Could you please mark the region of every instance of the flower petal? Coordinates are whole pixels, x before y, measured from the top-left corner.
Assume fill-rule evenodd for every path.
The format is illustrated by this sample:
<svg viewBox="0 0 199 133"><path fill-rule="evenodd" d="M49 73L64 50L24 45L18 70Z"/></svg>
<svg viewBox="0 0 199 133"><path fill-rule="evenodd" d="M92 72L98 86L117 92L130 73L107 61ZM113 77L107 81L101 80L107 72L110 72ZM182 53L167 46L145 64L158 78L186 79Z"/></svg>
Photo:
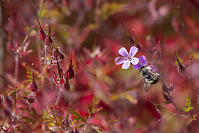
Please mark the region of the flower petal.
<svg viewBox="0 0 199 133"><path fill-rule="evenodd" d="M124 63L122 66L122 69L128 69L130 65L130 61L127 61L125 62Z"/></svg>
<svg viewBox="0 0 199 133"><path fill-rule="evenodd" d="M131 61L130 62L134 65L135 65L139 63L139 59L134 57L133 57Z"/></svg>
<svg viewBox="0 0 199 133"><path fill-rule="evenodd" d="M158 70L158 68L154 65L150 65L149 67L151 68L153 72L159 71Z"/></svg>
<svg viewBox="0 0 199 133"><path fill-rule="evenodd" d="M135 57L133 56L137 53L138 49L137 47L133 46L130 48L129 56L131 57Z"/></svg>
<svg viewBox="0 0 199 133"><path fill-rule="evenodd" d="M128 57L128 53L126 49L123 47L119 50L119 53L121 56Z"/></svg>
<svg viewBox="0 0 199 133"><path fill-rule="evenodd" d="M143 66L146 66L148 64L145 56L140 56L139 59L139 64Z"/></svg>
<svg viewBox="0 0 199 133"><path fill-rule="evenodd" d="M125 62L126 60L126 58L120 57L116 57L115 60L115 64L118 65L119 65Z"/></svg>
<svg viewBox="0 0 199 133"><path fill-rule="evenodd" d="M137 70L142 68L141 67L138 63L137 65L133 65L133 68Z"/></svg>

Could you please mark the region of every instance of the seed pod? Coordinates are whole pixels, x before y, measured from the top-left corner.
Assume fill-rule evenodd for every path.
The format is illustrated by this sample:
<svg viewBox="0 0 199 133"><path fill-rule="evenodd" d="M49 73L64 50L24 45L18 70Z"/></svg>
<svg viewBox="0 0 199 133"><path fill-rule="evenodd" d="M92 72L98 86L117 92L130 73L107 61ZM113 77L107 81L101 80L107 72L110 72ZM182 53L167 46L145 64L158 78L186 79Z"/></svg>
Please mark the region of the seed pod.
<svg viewBox="0 0 199 133"><path fill-rule="evenodd" d="M163 82L162 89L164 92L168 92L168 88L167 87Z"/></svg>
<svg viewBox="0 0 199 133"><path fill-rule="evenodd" d="M6 96L5 99L5 103L8 107L12 107L13 105L13 100L10 96Z"/></svg>
<svg viewBox="0 0 199 133"><path fill-rule="evenodd" d="M41 41L45 41L46 35L41 25L38 17L37 16L37 21L40 31L40 39Z"/></svg>
<svg viewBox="0 0 199 133"><path fill-rule="evenodd" d="M49 26L48 37L45 38L45 45L49 45L52 44L53 41L51 37L51 31Z"/></svg>
<svg viewBox="0 0 199 133"><path fill-rule="evenodd" d="M176 60L178 64L178 69L179 73L183 73L187 70L186 69L182 63L181 64L180 60L177 55L175 51L174 50L174 54L176 58Z"/></svg>
<svg viewBox="0 0 199 133"><path fill-rule="evenodd" d="M169 94L163 93L163 96L166 101L167 104L172 103L172 99L167 95Z"/></svg>
<svg viewBox="0 0 199 133"><path fill-rule="evenodd" d="M169 86L171 87L167 87L163 82L162 88L163 92L169 93L173 91L174 89L174 85L173 84Z"/></svg>
<svg viewBox="0 0 199 133"><path fill-rule="evenodd" d="M58 58L59 59L63 60L64 59L64 55L58 50L58 48L54 51L53 56Z"/></svg>
<svg viewBox="0 0 199 133"><path fill-rule="evenodd" d="M66 79L66 81L64 85L64 88L66 91L71 89L70 88L70 87L68 79Z"/></svg>
<svg viewBox="0 0 199 133"><path fill-rule="evenodd" d="M66 73L65 72L65 77L69 79L70 79L74 78L75 74L72 63L72 58L70 61L69 67Z"/></svg>

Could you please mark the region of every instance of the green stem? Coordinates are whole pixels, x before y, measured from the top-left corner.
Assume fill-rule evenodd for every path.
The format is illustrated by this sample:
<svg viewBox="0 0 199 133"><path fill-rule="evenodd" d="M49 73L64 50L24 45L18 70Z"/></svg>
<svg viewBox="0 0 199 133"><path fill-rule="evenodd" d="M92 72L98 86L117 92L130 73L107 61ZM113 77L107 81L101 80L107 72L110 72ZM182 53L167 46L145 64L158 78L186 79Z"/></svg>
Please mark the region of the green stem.
<svg viewBox="0 0 199 133"><path fill-rule="evenodd" d="M56 106L59 102L61 97L61 92L63 91L62 87L60 87L58 93L55 104Z"/></svg>

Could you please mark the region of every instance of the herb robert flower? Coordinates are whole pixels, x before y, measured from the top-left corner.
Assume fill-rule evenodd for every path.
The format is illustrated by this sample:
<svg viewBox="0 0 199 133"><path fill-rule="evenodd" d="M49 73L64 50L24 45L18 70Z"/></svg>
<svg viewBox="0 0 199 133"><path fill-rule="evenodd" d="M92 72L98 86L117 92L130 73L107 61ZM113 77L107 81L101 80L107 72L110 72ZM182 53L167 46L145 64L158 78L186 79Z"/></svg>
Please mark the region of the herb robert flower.
<svg viewBox="0 0 199 133"><path fill-rule="evenodd" d="M130 65L131 62L133 65L137 65L139 63L139 59L135 57L134 57L138 50L139 49L134 46L133 45L130 49L129 54L127 51L123 46L119 51L119 54L123 57L116 57L115 60L116 65L124 64L122 65L122 69L128 69Z"/></svg>

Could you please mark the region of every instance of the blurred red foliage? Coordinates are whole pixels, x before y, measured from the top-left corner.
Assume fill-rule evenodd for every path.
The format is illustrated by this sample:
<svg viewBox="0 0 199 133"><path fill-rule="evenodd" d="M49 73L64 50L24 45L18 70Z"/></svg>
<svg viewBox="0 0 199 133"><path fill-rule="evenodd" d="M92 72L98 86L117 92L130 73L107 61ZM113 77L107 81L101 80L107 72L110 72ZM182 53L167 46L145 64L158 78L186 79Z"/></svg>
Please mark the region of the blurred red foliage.
<svg viewBox="0 0 199 133"><path fill-rule="evenodd" d="M199 41L198 36L199 16L198 18L199 4L198 0L152 0L148 1L144 0L120 0L116 1L112 0L40 0L36 1L22 0L0 0L0 62L0 86L1 90L0 95L0 132L28 132L53 132L62 133L66 132L75 133L116 133L160 133L184 133L199 132L198 123L199 85L198 81L199 73L198 69L199 65ZM135 57L145 56L149 65L154 65L158 68L159 78L159 82L150 86L148 92L144 92L144 78L141 74L141 70L134 70L132 64L128 70L121 69L121 65L117 66L114 61L118 54L118 50L122 47L128 49L132 46L136 46L138 50Z"/></svg>

